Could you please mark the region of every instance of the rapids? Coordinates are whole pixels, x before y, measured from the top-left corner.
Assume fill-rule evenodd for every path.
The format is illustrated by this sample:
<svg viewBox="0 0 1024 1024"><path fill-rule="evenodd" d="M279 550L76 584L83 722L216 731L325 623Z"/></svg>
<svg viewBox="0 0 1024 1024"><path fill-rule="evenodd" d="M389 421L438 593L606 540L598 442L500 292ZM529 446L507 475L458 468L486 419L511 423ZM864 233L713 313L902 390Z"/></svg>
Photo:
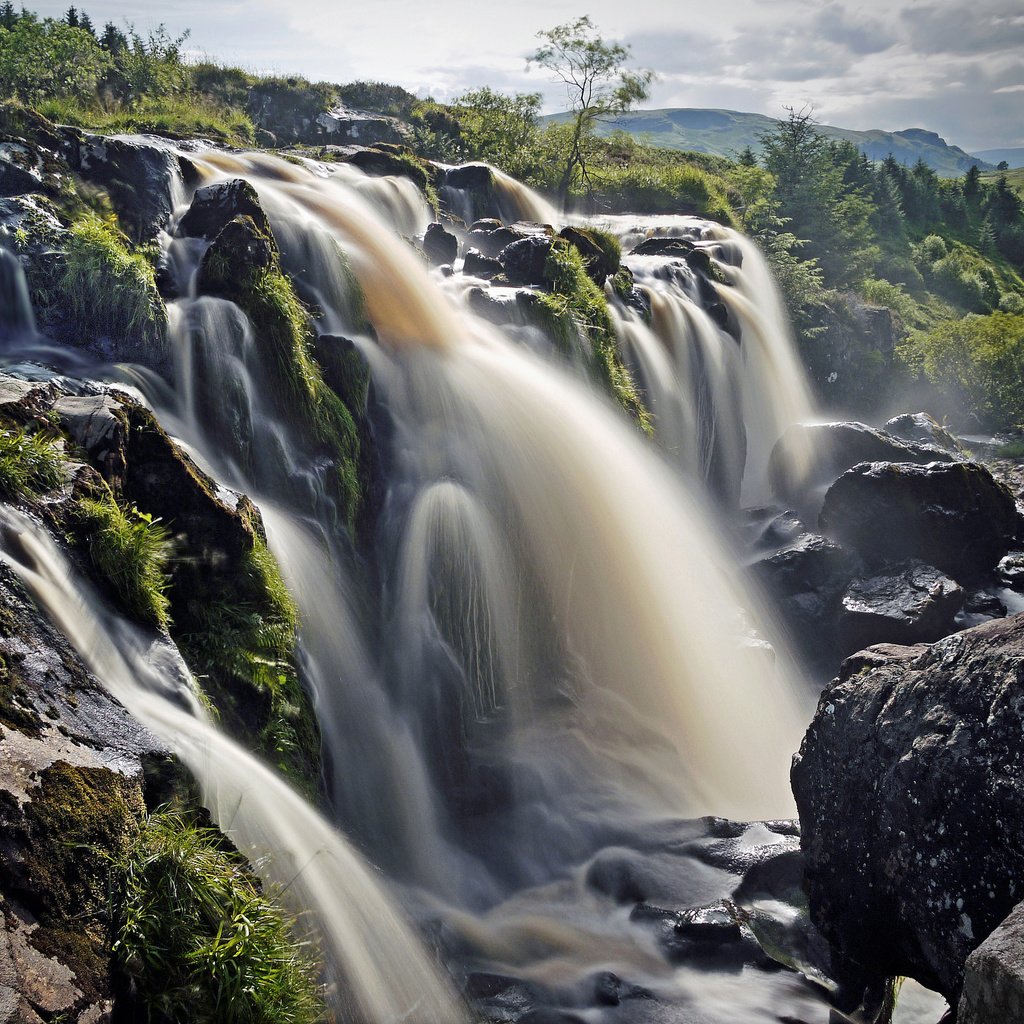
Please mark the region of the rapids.
<svg viewBox="0 0 1024 1024"><path fill-rule="evenodd" d="M731 230L692 218L618 218L599 221L628 245L650 231L684 236L709 252L723 276L716 292L742 330L739 343L708 316L694 276L656 256L626 258L654 310L650 326L615 298L611 302L619 343L655 417L654 445L551 344L497 328L471 313L465 289L426 268L402 237L422 233L433 214L407 179L367 177L349 167L202 150L187 153L205 183L243 177L256 188L299 292L318 309L318 331L352 338L370 367L386 488L373 536L356 552L325 492L323 473L266 397L267 372L255 332L238 305L195 291L202 243L166 235L165 255L182 297L168 304L175 377L170 389L145 367L95 368L94 374L131 383L168 429L220 483L250 495L262 511L269 542L300 608L303 681L314 695L324 741L327 800L321 815L199 713L180 667L171 700L159 645L111 613L65 566L59 550L24 516L3 513L5 557L116 697L176 750L194 774L222 827L312 912L337 979L339 1020L448 1022L466 1015L409 921L429 931L460 982L474 971L503 971L542 984L570 1006L596 971L609 971L715 1021L776 1021L778 1009L828 1016L795 975L720 977L705 990L698 971L667 965L651 935L587 881L596 865L620 856L657 881L648 898L712 900L728 895L737 878L688 854L714 838L696 818L713 814L744 821L792 816L787 767L809 715L811 696L760 598L740 573L721 494L742 489L745 502L763 501L768 451L788 424L811 417L811 405L774 286L757 248ZM508 218L557 218L542 198L500 175L495 182ZM21 318L6 359L46 358L33 325ZM587 1020L688 1020L692 1017L622 1016L610 1009L588 1011ZM737 841L752 848L784 840L756 825ZM0 286L20 296L17 274L0 261Z"/></svg>

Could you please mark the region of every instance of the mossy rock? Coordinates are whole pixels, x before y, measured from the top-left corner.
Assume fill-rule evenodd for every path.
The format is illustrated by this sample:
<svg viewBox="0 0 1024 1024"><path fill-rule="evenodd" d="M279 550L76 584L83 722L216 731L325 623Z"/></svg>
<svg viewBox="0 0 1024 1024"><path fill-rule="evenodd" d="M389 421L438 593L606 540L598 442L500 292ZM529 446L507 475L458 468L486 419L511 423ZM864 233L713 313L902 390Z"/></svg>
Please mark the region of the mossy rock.
<svg viewBox="0 0 1024 1024"><path fill-rule="evenodd" d="M599 285L603 286L607 279L614 276L620 270L621 252L617 239L607 233L595 229L579 228L569 226L559 231L559 236L571 244L582 256L588 276Z"/></svg>
<svg viewBox="0 0 1024 1024"><path fill-rule="evenodd" d="M436 189L437 171L431 164L417 156L412 150L403 145L384 143L379 144L359 150L347 157L347 161L372 176L393 176L406 177L414 182L434 208L438 207Z"/></svg>
<svg viewBox="0 0 1024 1024"><path fill-rule="evenodd" d="M214 239L228 223L239 217L249 217L261 233L270 234L269 222L254 187L245 179L232 179L198 188L195 192L188 210L176 226L176 235Z"/></svg>

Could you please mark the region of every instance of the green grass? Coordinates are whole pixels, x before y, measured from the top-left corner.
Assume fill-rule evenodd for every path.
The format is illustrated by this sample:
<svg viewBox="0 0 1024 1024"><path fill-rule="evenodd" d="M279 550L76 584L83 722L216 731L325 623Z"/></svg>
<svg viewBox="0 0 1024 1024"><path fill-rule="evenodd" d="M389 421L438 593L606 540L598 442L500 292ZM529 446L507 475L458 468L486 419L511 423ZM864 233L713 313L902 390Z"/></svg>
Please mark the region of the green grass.
<svg viewBox="0 0 1024 1024"><path fill-rule="evenodd" d="M9 500L47 492L59 486L63 479L61 449L57 443L38 433L32 434L22 429L0 431L0 496Z"/></svg>
<svg viewBox="0 0 1024 1024"><path fill-rule="evenodd" d="M169 621L169 600L165 592L168 586L167 567L170 555L169 531L158 521L133 507L125 509L110 495L100 498L84 498L78 503L78 518L85 532L90 557L97 571L110 585L128 611L141 622L166 629Z"/></svg>
<svg viewBox="0 0 1024 1024"><path fill-rule="evenodd" d="M115 227L88 213L71 226L64 269L60 278L56 298L62 302L70 321L66 328L81 336L102 337L132 337L154 346L161 342L166 322L166 312L156 289L153 266L145 256L131 249L127 240Z"/></svg>
<svg viewBox="0 0 1024 1024"><path fill-rule="evenodd" d="M199 94L187 94L145 98L130 106L119 106L109 109L96 103L87 104L68 98L51 98L37 103L37 110L51 121L106 133L150 133L178 139L202 137L237 145L250 145L255 137L255 128L249 116L242 110L226 106Z"/></svg>
<svg viewBox="0 0 1024 1024"><path fill-rule="evenodd" d="M646 434L652 433L649 413L641 402L635 383L620 357L604 293L587 275L584 260L577 249L562 239L555 239L547 258L544 275L551 283L550 293L540 293L541 306L551 315L556 336L567 331L581 331L589 342L591 351L590 370L595 379L625 410Z"/></svg>
<svg viewBox="0 0 1024 1024"><path fill-rule="evenodd" d="M317 981L317 960L311 947L293 938L294 921L283 912L217 831L200 827L180 813L166 812L151 814L143 823L138 839L121 865L125 885L113 948L119 968L131 981L133 1020L165 1024L312 1024L327 1019L322 990Z"/></svg>

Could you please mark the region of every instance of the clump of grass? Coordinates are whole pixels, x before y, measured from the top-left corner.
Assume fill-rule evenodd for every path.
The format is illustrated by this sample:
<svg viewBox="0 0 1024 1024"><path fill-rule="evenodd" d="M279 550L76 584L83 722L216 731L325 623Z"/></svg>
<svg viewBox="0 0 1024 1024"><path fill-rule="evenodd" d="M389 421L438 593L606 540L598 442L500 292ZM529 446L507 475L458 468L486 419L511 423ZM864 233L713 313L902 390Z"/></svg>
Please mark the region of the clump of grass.
<svg viewBox="0 0 1024 1024"><path fill-rule="evenodd" d="M1024 438L1019 438L1008 442L999 447L995 454L999 458L1018 460L1024 459Z"/></svg>
<svg viewBox="0 0 1024 1024"><path fill-rule="evenodd" d="M167 567L171 549L168 530L157 520L133 507L125 509L110 495L99 498L82 498L78 505L79 517L86 533L90 557L97 571L111 586L129 612L142 622L162 628L167 628L169 603L166 591L168 584Z"/></svg>
<svg viewBox="0 0 1024 1024"><path fill-rule="evenodd" d="M37 433L31 434L22 429L16 430L0 430L0 496L10 500L50 491L59 486L63 478L60 448L57 443Z"/></svg>
<svg viewBox="0 0 1024 1024"><path fill-rule="evenodd" d="M585 263L577 249L561 239L554 239L545 266L545 277L550 283L550 292L541 294L540 303L556 321L556 330L579 330L590 342L590 370L595 379L633 418L644 433L652 434L650 415L642 403L635 383L629 371L622 361L604 293L587 275Z"/></svg>
<svg viewBox="0 0 1024 1024"><path fill-rule="evenodd" d="M145 256L130 249L127 238L110 224L91 214L86 214L71 227L64 270L59 283L59 294L66 306L72 329L85 336L102 337L132 336L154 346L161 341L166 321L166 313L156 288L153 265Z"/></svg>
<svg viewBox="0 0 1024 1024"><path fill-rule="evenodd" d="M136 1021L205 1024L314 1024L326 1019L323 993L317 982L317 961L310 946L292 937L294 922L262 888L239 854L227 848L222 836L177 812L150 814L123 863L124 890L113 948L120 968L131 981Z"/></svg>

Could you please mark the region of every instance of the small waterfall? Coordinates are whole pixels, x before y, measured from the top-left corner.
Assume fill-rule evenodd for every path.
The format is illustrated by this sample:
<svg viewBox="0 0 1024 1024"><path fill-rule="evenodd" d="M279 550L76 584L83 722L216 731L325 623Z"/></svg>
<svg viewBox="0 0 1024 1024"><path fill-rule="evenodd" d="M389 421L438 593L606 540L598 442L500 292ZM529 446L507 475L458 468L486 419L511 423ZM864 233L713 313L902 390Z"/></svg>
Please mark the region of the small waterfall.
<svg viewBox="0 0 1024 1024"><path fill-rule="evenodd" d="M70 641L93 673L133 716L176 752L200 784L203 800L220 827L250 857L266 879L287 891L299 910L316 912L316 924L330 962L338 973L340 1011L344 1017L389 1024L405 1021L463 1021L468 1017L369 868L337 832L281 778L206 720L191 691L190 680L179 661L177 674L167 671L168 657L162 642L106 609L85 581L77 577L44 530L25 515L0 507L1 557L21 578L43 610Z"/></svg>
<svg viewBox="0 0 1024 1024"><path fill-rule="evenodd" d="M36 333L36 325L24 272L20 261L16 255L0 245L0 341L19 341L32 338Z"/></svg>

